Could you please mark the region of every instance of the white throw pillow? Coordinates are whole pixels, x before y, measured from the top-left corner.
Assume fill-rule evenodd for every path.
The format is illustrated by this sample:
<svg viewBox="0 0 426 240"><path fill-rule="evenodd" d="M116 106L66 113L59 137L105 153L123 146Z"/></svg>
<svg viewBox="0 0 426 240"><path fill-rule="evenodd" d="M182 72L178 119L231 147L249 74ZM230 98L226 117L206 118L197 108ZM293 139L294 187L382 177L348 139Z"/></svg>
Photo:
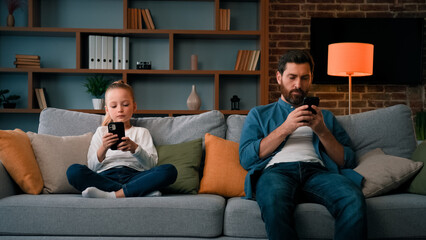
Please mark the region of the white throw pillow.
<svg viewBox="0 0 426 240"><path fill-rule="evenodd" d="M50 135L39 134L31 132L27 132L28 137L29 136L36 159L40 168L44 183L43 193L80 193L76 189L69 184L67 179L66 172L69 166L75 163L87 165L87 154L93 133L88 133L78 136L66 136L62 137Z"/></svg>
<svg viewBox="0 0 426 240"><path fill-rule="evenodd" d="M379 147L367 153L360 157L358 165L354 170L363 176L365 179L362 190L366 198L381 195L395 189L415 175L423 166L423 162L415 162L409 159L388 155L386 155Z"/></svg>

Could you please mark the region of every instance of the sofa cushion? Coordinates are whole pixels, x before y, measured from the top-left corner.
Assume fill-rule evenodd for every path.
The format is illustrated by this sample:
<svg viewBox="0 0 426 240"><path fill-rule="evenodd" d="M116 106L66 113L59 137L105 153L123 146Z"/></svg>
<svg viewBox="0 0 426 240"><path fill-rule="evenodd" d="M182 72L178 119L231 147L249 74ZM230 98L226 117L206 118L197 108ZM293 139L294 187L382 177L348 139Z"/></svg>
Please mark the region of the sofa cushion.
<svg viewBox="0 0 426 240"><path fill-rule="evenodd" d="M26 134L21 129L16 129L14 130L0 130L0 160L9 174L13 179L25 193L34 194L39 194L43 187L43 181L41 172L34 155L30 140Z"/></svg>
<svg viewBox="0 0 426 240"><path fill-rule="evenodd" d="M173 117L148 117L135 119L134 126L140 126L148 129L152 136L155 145L160 145L175 144L192 140L199 138L204 138L205 133L209 133L216 136L224 138L226 130L225 120L223 114L218 111L214 110L196 115L192 115Z"/></svg>
<svg viewBox="0 0 426 240"><path fill-rule="evenodd" d="M43 236L47 235L60 236L115 236L126 237L130 236L187 237L216 237L222 235L223 218L225 198L215 195L188 195L115 199L96 199L84 198L76 194L46 194L33 196L21 194L1 199L0 204L0 235L26 235Z"/></svg>
<svg viewBox="0 0 426 240"><path fill-rule="evenodd" d="M174 117L149 117L135 118L131 119L132 125L147 128L151 135L156 146L162 145L175 144L192 140L199 138L204 138L205 133L210 133L216 136L224 138L226 130L225 119L223 115L220 111L215 110L195 115L190 115ZM71 136L80 135L89 132L95 132L97 128L102 125L103 115L85 113L53 108L48 108L41 111L38 133L43 134L47 134L59 136Z"/></svg>
<svg viewBox="0 0 426 240"><path fill-rule="evenodd" d="M87 165L87 154L93 133L90 132L79 136L55 136L42 134L38 134L31 132L26 133L29 137L44 181L43 193L78 193L80 192L69 184L67 179L66 172L69 166L76 163L84 165Z"/></svg>
<svg viewBox="0 0 426 240"><path fill-rule="evenodd" d="M239 143L243 125L246 118L246 115L229 115L226 122L227 124L226 139L229 140Z"/></svg>
<svg viewBox="0 0 426 240"><path fill-rule="evenodd" d="M172 193L191 194L197 194L199 187L199 171L202 155L202 139L201 138L179 144L163 145L157 147L158 157L158 165L169 164L173 164L176 168L178 173L176 181L171 185L160 191L163 193L168 194Z"/></svg>
<svg viewBox="0 0 426 240"><path fill-rule="evenodd" d="M360 157L358 165L354 170L361 174L365 179L362 190L366 198L384 194L395 189L415 175L423 166L423 162L415 162L409 159L394 156L386 155L382 150L378 148L367 153Z"/></svg>
<svg viewBox="0 0 426 240"><path fill-rule="evenodd" d="M98 127L101 126L103 119L103 115L85 113L73 111L54 108L45 108L40 114L38 132L40 134L45 134L59 136L75 136L84 134L88 132L95 132Z"/></svg>
<svg viewBox="0 0 426 240"><path fill-rule="evenodd" d="M205 145L206 153L204 170L202 179L201 180L199 193L204 193L217 194L226 197L230 197L245 196L244 189L244 182L247 171L242 168L239 161L239 151L238 153L239 144L235 142L223 139L207 133L205 136Z"/></svg>
<svg viewBox="0 0 426 240"><path fill-rule="evenodd" d="M361 113L336 117L342 126L350 136L352 143L352 147L356 152L358 158L373 149L380 148L387 154L406 158L410 158L415 149L416 149L417 143L414 132L411 110L407 105L396 105L394 106Z"/></svg>
<svg viewBox="0 0 426 240"><path fill-rule="evenodd" d="M426 195L426 168L425 165L415 177L411 183L408 188L408 192ZM426 165L426 141L423 141L416 149L412 156L413 161L421 162Z"/></svg>
<svg viewBox="0 0 426 240"><path fill-rule="evenodd" d="M414 129L411 115L411 111L409 107L405 105L395 105L395 106L374 110L367 112L342 116L336 116L338 121L349 135L352 142L351 148L355 151L358 158L373 149L380 148L387 154L406 158L410 158L412 153L416 150L417 142L414 133ZM242 127L245 120L246 116L236 115L230 115L227 120L227 124L228 128L226 134L226 139L239 142Z"/></svg>
<svg viewBox="0 0 426 240"><path fill-rule="evenodd" d="M421 237L426 236L426 228L424 228L426 212L426 196L414 194L396 194L370 198L366 199L367 207L367 211L368 235L369 239L403 239ZM229 236L247 238L249 237L266 238L265 226L261 216L257 202L239 198L229 198L225 211L224 222L224 235ZM312 203L303 203L296 206L294 217L296 229L300 238L313 239L333 239L334 223L334 219L325 207L321 205Z"/></svg>

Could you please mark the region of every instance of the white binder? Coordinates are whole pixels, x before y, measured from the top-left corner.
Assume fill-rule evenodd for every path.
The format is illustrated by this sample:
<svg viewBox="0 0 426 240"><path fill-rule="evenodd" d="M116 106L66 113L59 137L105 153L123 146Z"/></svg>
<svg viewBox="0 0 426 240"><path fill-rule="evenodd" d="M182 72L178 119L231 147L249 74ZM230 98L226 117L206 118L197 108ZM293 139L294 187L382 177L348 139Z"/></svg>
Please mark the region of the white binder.
<svg viewBox="0 0 426 240"><path fill-rule="evenodd" d="M107 69L113 69L113 38L112 36L108 36L107 39Z"/></svg>
<svg viewBox="0 0 426 240"><path fill-rule="evenodd" d="M107 63L108 55L108 37L106 36L102 36L102 57L101 62L102 60L101 67L103 69L107 69L108 67Z"/></svg>
<svg viewBox="0 0 426 240"><path fill-rule="evenodd" d="M96 58L95 69L101 69L102 65L101 66L102 50L102 36L96 36L96 42L95 47L96 45L96 50L95 54Z"/></svg>
<svg viewBox="0 0 426 240"><path fill-rule="evenodd" d="M123 69L129 69L129 38L127 37L123 37Z"/></svg>
<svg viewBox="0 0 426 240"><path fill-rule="evenodd" d="M89 35L89 69L95 69L96 67L96 36L94 35Z"/></svg>
<svg viewBox="0 0 426 240"><path fill-rule="evenodd" d="M114 37L114 69L123 69L122 59L123 55L123 42L122 37Z"/></svg>

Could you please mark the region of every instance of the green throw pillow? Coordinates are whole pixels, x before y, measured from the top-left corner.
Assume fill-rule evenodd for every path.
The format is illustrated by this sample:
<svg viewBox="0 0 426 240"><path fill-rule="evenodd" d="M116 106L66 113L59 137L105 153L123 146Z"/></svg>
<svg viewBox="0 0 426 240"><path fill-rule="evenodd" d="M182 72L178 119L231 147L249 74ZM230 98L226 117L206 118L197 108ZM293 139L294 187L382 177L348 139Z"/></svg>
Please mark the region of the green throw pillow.
<svg viewBox="0 0 426 240"><path fill-rule="evenodd" d="M177 180L171 185L162 190L161 189L162 193L169 194L177 193L186 194L197 194L199 187L199 171L202 155L202 138L178 144L157 146L157 150L159 159L158 161L158 165L171 164L175 166L178 172Z"/></svg>
<svg viewBox="0 0 426 240"><path fill-rule="evenodd" d="M426 167L423 167L411 183L408 189L408 192L426 195ZM426 141L424 141L417 147L412 156L412 160L422 162L426 165Z"/></svg>

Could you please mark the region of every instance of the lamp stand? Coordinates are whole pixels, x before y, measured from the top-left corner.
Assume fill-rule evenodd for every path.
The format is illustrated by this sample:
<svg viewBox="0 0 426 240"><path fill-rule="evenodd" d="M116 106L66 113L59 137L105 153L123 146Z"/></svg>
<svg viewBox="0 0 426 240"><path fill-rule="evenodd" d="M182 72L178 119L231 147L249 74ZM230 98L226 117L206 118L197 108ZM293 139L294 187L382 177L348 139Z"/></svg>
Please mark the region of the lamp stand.
<svg viewBox="0 0 426 240"><path fill-rule="evenodd" d="M351 115L351 109L352 93L352 74L354 73L347 73L349 77L349 115Z"/></svg>

